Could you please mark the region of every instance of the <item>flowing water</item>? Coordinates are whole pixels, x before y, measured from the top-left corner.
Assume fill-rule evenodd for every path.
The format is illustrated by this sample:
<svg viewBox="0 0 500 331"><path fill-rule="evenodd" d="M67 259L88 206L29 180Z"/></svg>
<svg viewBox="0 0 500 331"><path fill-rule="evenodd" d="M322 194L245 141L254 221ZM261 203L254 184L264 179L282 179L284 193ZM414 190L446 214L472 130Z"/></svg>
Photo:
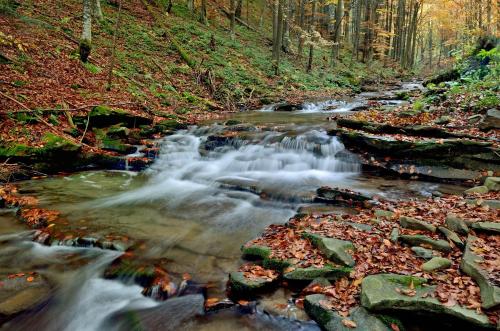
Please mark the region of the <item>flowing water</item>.
<svg viewBox="0 0 500 331"><path fill-rule="evenodd" d="M360 100L354 100L349 104L342 101L330 101L308 105L298 114L269 113L264 111L239 114L234 118L251 125L238 125L229 130L223 125L209 124L176 133L160 141L160 156L149 169L142 173L101 171L88 172L21 183L20 192L37 196L41 206L60 211L67 220L66 229L81 232L93 237L120 236L131 242L142 242L143 259L168 259L167 267L174 280L179 281L183 273L189 273L196 282L208 284L210 297L223 298L228 272L236 270L241 263L239 249L242 244L258 235L269 224L286 222L301 207L322 209L312 204L315 190L322 185L348 188L389 199L404 197L425 196L436 189L453 190L458 188L429 183L390 180L362 175L356 156L346 151L337 138L328 135L327 131L333 124L325 120L333 112L344 112ZM27 314L21 314L2 327L9 330L107 330L111 328L109 318L115 313L126 310L137 310L158 306L158 302L141 295L141 287L129 283L102 278L103 270L121 253L93 248L79 248L59 246L46 247L29 241L30 233L15 223L14 214L0 214L0 273L4 275L28 270L40 273L47 281L51 298ZM205 330L265 330L318 329L314 322L296 322L307 318L287 301L289 293L278 292L260 303L255 314L246 314L231 310L191 320L181 329ZM277 304L287 306L282 312L272 313ZM179 314L187 307L179 305Z"/></svg>

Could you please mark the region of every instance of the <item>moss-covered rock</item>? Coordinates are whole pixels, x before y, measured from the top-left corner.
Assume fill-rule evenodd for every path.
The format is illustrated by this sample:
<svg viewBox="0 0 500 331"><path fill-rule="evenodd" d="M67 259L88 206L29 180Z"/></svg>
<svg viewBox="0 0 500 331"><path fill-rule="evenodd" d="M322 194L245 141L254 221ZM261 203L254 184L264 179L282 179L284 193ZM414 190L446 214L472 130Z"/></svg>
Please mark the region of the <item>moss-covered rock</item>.
<svg viewBox="0 0 500 331"><path fill-rule="evenodd" d="M319 277L327 279L333 281L343 277L347 277L353 269L346 267L341 268L329 266L328 265L321 268L310 267L306 268L297 268L284 274L284 278L288 280L297 281L311 281Z"/></svg>
<svg viewBox="0 0 500 331"><path fill-rule="evenodd" d="M500 191L500 177L489 177L485 179L484 186L486 186L487 187L489 191Z"/></svg>
<svg viewBox="0 0 500 331"><path fill-rule="evenodd" d="M444 258L440 257L433 257L432 259L426 262L422 265L422 270L426 271L427 272L431 272L443 269L446 269L450 267L452 263L449 259Z"/></svg>
<svg viewBox="0 0 500 331"><path fill-rule="evenodd" d="M489 191L488 187L484 186L475 186L477 187L473 187L464 191L464 194L476 194L474 193L483 194L488 193Z"/></svg>
<svg viewBox="0 0 500 331"><path fill-rule="evenodd" d="M377 312L391 311L392 312L404 312L425 313L431 315L437 315L447 319L461 320L468 323L473 326L485 328L495 328L486 315L480 314L474 309L468 309L459 305L449 306L443 304L430 295L436 290L435 286L421 286L427 283L426 279L418 277L405 276L393 274L381 274L377 275L372 275L364 278L361 287L361 302L362 306L370 311ZM415 295L410 296L400 293L411 288L415 291ZM409 286L412 282L413 286Z"/></svg>
<svg viewBox="0 0 500 331"><path fill-rule="evenodd" d="M427 260L433 258L434 254L432 250L421 247L415 246L416 247L412 247L411 249L417 256Z"/></svg>
<svg viewBox="0 0 500 331"><path fill-rule="evenodd" d="M229 274L228 287L229 291L232 298L254 298L258 295L272 288L274 284L274 282L264 278L252 278L252 279L245 277L244 272L233 272Z"/></svg>
<svg viewBox="0 0 500 331"><path fill-rule="evenodd" d="M349 267L353 267L355 264L354 260L349 251L353 251L355 248L352 242L333 238L329 238L323 237L315 234L304 232L303 237L307 239L317 248L330 260L341 265Z"/></svg>
<svg viewBox="0 0 500 331"><path fill-rule="evenodd" d="M249 260L254 260L259 259L263 260L269 257L271 253L271 249L269 247L256 245L251 245L253 246L243 246L241 247L242 255L243 258Z"/></svg>
<svg viewBox="0 0 500 331"><path fill-rule="evenodd" d="M457 234L453 231L445 227L439 226L438 228L440 232L444 234L448 240L454 243L457 247L462 248L465 246L463 242Z"/></svg>
<svg viewBox="0 0 500 331"><path fill-rule="evenodd" d="M496 222L476 222L471 225L472 228L478 232L485 232L489 233L500 234L500 223Z"/></svg>
<svg viewBox="0 0 500 331"><path fill-rule="evenodd" d="M445 220L445 224L447 228L460 234L466 235L469 231L469 229L465 221L454 214L448 214Z"/></svg>
<svg viewBox="0 0 500 331"><path fill-rule="evenodd" d="M500 304L500 287L496 286L490 282L487 271L482 268L481 263L484 259L472 251L473 244L478 238L474 236L469 236L467 240L466 246L460 267L463 272L468 275L476 281L480 288L482 307L488 309L499 306Z"/></svg>
<svg viewBox="0 0 500 331"><path fill-rule="evenodd" d="M351 310L348 317L342 317L336 312L324 307L321 302L327 302L326 296L318 294L306 296L304 303L304 308L309 317L317 322L323 330L330 331L345 331L356 330L363 331L367 330L374 331L390 331L391 329L385 325L382 321L375 316L370 314L367 310L362 307L357 307ZM351 328L346 326L343 322L343 320L348 320L354 322L355 327Z"/></svg>
<svg viewBox="0 0 500 331"><path fill-rule="evenodd" d="M420 246L429 247L435 250L446 252L451 251L451 246L447 241L443 240L435 240L423 235L400 235L399 240L408 244L412 246Z"/></svg>
<svg viewBox="0 0 500 331"><path fill-rule="evenodd" d="M150 125L153 123L152 119L145 116L136 115L121 109L114 109L104 105L94 107L88 116L90 122L87 127L92 128L96 127L101 128L121 124L129 128L135 128L144 125ZM86 127L87 116L80 116L74 118L75 123L81 127Z"/></svg>
<svg viewBox="0 0 500 331"><path fill-rule="evenodd" d="M436 227L433 225L427 222L413 218L405 216L400 216L399 221L400 225L404 228L415 230L421 230L433 232L436 232Z"/></svg>

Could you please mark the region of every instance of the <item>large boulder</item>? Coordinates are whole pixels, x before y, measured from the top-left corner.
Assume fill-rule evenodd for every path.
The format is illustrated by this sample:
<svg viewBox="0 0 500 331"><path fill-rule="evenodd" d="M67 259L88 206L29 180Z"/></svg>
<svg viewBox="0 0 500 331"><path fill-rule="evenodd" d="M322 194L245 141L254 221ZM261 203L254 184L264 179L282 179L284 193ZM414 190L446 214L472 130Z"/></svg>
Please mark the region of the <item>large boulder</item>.
<svg viewBox="0 0 500 331"><path fill-rule="evenodd" d="M326 296L319 294L314 294L306 297L304 301L304 308L308 315L320 325L323 330L330 331L349 331L353 330L366 331L389 331L392 330L379 319L362 307L357 307L351 310L349 316L345 318L339 315L338 313L323 306L322 303L327 301Z"/></svg>
<svg viewBox="0 0 500 331"><path fill-rule="evenodd" d="M483 120L480 124L479 126L481 130L500 129L500 111L497 109L491 109L487 111L486 115Z"/></svg>
<svg viewBox="0 0 500 331"><path fill-rule="evenodd" d="M94 107L88 116L89 122L88 127L92 128L96 127L99 128L108 127L113 125L122 124L129 128L137 128L142 125L150 125L153 123L153 119L140 115L136 115L128 111L120 109L113 109L104 105ZM74 117L74 119L76 124L81 127L86 127L87 116Z"/></svg>
<svg viewBox="0 0 500 331"><path fill-rule="evenodd" d="M467 243L460 267L463 272L473 278L479 286L481 291L481 295L482 307L487 309L497 307L500 303L500 287L493 285L488 276L488 272L482 268L481 263L484 259L473 252L473 244L478 238L474 236L468 236Z"/></svg>
<svg viewBox="0 0 500 331"><path fill-rule="evenodd" d="M377 312L391 311L396 312L403 312L422 313L432 315L436 315L453 320L461 320L477 327L488 328L495 328L486 315L480 314L475 310L456 305L451 306L443 304L430 295L435 291L436 286L421 286L428 282L425 278L416 277L393 274L380 274L366 277L363 280L361 288L361 300L362 306L370 311Z"/></svg>

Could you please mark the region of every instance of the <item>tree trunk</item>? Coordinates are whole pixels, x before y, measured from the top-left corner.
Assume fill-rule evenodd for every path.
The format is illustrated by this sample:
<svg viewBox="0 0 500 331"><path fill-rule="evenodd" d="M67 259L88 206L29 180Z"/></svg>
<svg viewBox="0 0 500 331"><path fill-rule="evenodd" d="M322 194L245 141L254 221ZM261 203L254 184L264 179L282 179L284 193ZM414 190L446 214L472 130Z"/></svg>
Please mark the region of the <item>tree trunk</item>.
<svg viewBox="0 0 500 331"><path fill-rule="evenodd" d="M300 1L299 6L299 24L300 30L298 34L298 48L297 55L299 59L301 59L303 54L303 48L305 39L304 36L304 29L305 19L304 21L305 15L305 1L307 0L298 0Z"/></svg>
<svg viewBox="0 0 500 331"><path fill-rule="evenodd" d="M101 1L99 0L94 0L94 14L98 21L105 19L104 18L101 6Z"/></svg>
<svg viewBox="0 0 500 331"><path fill-rule="evenodd" d="M83 0L83 25L81 37L79 47L80 58L83 62L87 62L89 56L91 51L92 45L92 0Z"/></svg>
<svg viewBox="0 0 500 331"><path fill-rule="evenodd" d="M207 10L207 5L206 1L208 0L203 0L201 1L200 16L200 22L205 25L208 25Z"/></svg>
<svg viewBox="0 0 500 331"><path fill-rule="evenodd" d="M236 19L235 12L236 8L235 8L237 0L229 0L230 2L230 32L231 40L235 41L235 25Z"/></svg>
<svg viewBox="0 0 500 331"><path fill-rule="evenodd" d="M342 28L342 21L344 13L344 4L343 0L338 0L335 13L335 25L333 33L334 33L332 52L332 66L336 61L339 57L340 47Z"/></svg>
<svg viewBox="0 0 500 331"><path fill-rule="evenodd" d="M106 90L107 88L108 92L112 87L113 69L114 69L116 54L116 49L117 39L120 27L121 26L122 0L119 0L118 15L114 30L113 39L112 50L108 72L108 77Z"/></svg>
<svg viewBox="0 0 500 331"><path fill-rule="evenodd" d="M236 4L235 15L236 17L241 19L242 15L242 12L243 0L234 0L237 1Z"/></svg>
<svg viewBox="0 0 500 331"><path fill-rule="evenodd" d="M277 41L277 46L276 44L277 51L276 55L275 72L276 75L279 75L279 71L281 55L282 47L283 36L284 26L284 1L286 0L279 0L278 7L278 14Z"/></svg>
<svg viewBox="0 0 500 331"><path fill-rule="evenodd" d="M307 72L310 73L312 69L313 63L314 42L313 38L312 38L315 27L315 23L316 5L316 0L312 0L312 15L310 24L309 29L309 33L311 40L310 39L309 54L307 69Z"/></svg>
<svg viewBox="0 0 500 331"><path fill-rule="evenodd" d="M195 8L194 4L194 0L187 0L187 6L190 12L193 13L194 13Z"/></svg>

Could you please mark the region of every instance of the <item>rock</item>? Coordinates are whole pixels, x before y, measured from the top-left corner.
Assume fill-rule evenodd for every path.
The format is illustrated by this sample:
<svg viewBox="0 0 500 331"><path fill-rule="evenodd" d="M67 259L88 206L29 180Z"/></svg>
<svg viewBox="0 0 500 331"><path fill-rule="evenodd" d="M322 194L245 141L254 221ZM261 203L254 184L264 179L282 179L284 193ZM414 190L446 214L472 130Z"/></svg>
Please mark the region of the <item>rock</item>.
<svg viewBox="0 0 500 331"><path fill-rule="evenodd" d="M373 228L370 225L361 223L349 222L345 221L341 221L341 222L350 226L358 230L365 232L371 232Z"/></svg>
<svg viewBox="0 0 500 331"><path fill-rule="evenodd" d="M464 194L475 194L473 193L484 194L489 192L489 191L488 187L484 186L475 186L477 187L473 187L464 191Z"/></svg>
<svg viewBox="0 0 500 331"><path fill-rule="evenodd" d="M482 205L489 206L491 208L496 209L500 209L500 200L484 200L482 203Z"/></svg>
<svg viewBox="0 0 500 331"><path fill-rule="evenodd" d="M489 177L485 180L484 184L489 190L490 191L500 191L500 177Z"/></svg>
<svg viewBox="0 0 500 331"><path fill-rule="evenodd" d="M392 330L388 327L380 320L376 317L370 314L367 310L362 307L357 307L351 310L348 317L345 318L341 316L336 312L328 309L321 305L321 302L327 300L326 296L319 294L307 295L304 301L304 308L309 317L317 322L323 330L330 331L348 331L352 330L367 331L367 330L374 331L388 331ZM353 322L357 326L352 328L347 327L343 322L345 319Z"/></svg>
<svg viewBox="0 0 500 331"><path fill-rule="evenodd" d="M228 287L232 297L237 298L252 298L272 288L274 282L263 278L252 278L252 279L245 277L243 272L233 272L229 274Z"/></svg>
<svg viewBox="0 0 500 331"><path fill-rule="evenodd" d="M354 250L354 245L349 241L341 240L333 238L328 238L324 237L314 234L308 233L304 233L303 237L311 241L312 244L317 248L330 260L341 265L351 267L355 265L355 262L353 258L348 252Z"/></svg>
<svg viewBox="0 0 500 331"><path fill-rule="evenodd" d="M243 258L248 260L265 259L269 257L271 253L271 249L265 246L262 246L254 245L252 246L242 246L241 249L243 256L242 255Z"/></svg>
<svg viewBox="0 0 500 331"><path fill-rule="evenodd" d="M400 233L398 228L393 228L390 235L390 240L394 243L396 243L399 239L399 237Z"/></svg>
<svg viewBox="0 0 500 331"><path fill-rule="evenodd" d="M440 232L444 234L447 238L449 240L459 247L459 248L463 249L465 245L458 235L453 231L441 226L438 227L438 228Z"/></svg>
<svg viewBox="0 0 500 331"><path fill-rule="evenodd" d="M433 122L436 124L441 125L447 124L451 122L451 117L446 115L442 116Z"/></svg>
<svg viewBox="0 0 500 331"><path fill-rule="evenodd" d="M422 265L422 270L427 271L425 272L430 272L448 268L451 266L452 262L448 259L440 257L433 257L432 259L426 262Z"/></svg>
<svg viewBox="0 0 500 331"><path fill-rule="evenodd" d="M432 232L436 232L436 228L435 226L424 221L409 217L404 216L400 216L399 221L400 225L405 228L415 230L423 230Z"/></svg>
<svg viewBox="0 0 500 331"><path fill-rule="evenodd" d="M2 279L0 289L0 321L18 313L32 309L38 305L49 299L51 291L47 282L39 276L33 276L34 280L30 282L28 282L26 277L19 277Z"/></svg>
<svg viewBox="0 0 500 331"><path fill-rule="evenodd" d="M500 223L494 222L476 222L471 225L473 229L479 232L486 232L491 233L500 234Z"/></svg>
<svg viewBox="0 0 500 331"><path fill-rule="evenodd" d="M483 258L475 254L472 249L473 244L478 238L474 236L469 236L467 240L466 246L460 267L463 272L473 278L480 287L482 306L483 308L488 309L496 307L500 304L500 287L496 286L490 282L487 271L482 268L481 263Z"/></svg>
<svg viewBox="0 0 500 331"><path fill-rule="evenodd" d="M142 116L133 114L127 111L119 109L113 109L107 106L101 105L103 106L97 106L93 108L89 115L90 122L88 126L90 128L98 127L99 128L107 127L118 124L122 123L130 128L134 127L138 127L141 125L150 125L154 122L152 119ZM75 117L74 119L76 124L81 127L85 127L85 123L87 119L87 116L82 116L80 117Z"/></svg>
<svg viewBox="0 0 500 331"><path fill-rule="evenodd" d="M288 280L303 281L311 281L317 278L323 278L333 281L343 277L347 277L353 269L345 267L343 268L337 268L330 266L326 266L322 268L308 267L310 268L297 268L292 271L288 272L284 274L284 278Z"/></svg>
<svg viewBox="0 0 500 331"><path fill-rule="evenodd" d="M451 247L447 241L441 240L435 240L423 235L399 235L399 240L404 242L412 246L427 246L435 250L446 252L451 251Z"/></svg>
<svg viewBox="0 0 500 331"><path fill-rule="evenodd" d="M301 110L303 109L303 106L299 104L281 103L279 104L278 104L273 107L273 111L290 112Z"/></svg>
<svg viewBox="0 0 500 331"><path fill-rule="evenodd" d="M111 315L102 325L102 330L116 330L120 331L133 330L153 331L158 330L172 331L186 329L182 326L188 323L196 317L204 315L204 296L199 295L189 295L170 299L157 306L150 308L135 310L122 310Z"/></svg>
<svg viewBox="0 0 500 331"><path fill-rule="evenodd" d="M443 304L430 295L436 290L436 286L421 286L428 281L424 278L398 275L396 274L380 274L368 276L364 278L361 286L361 302L362 306L370 311L377 312L389 311L394 312L405 312L424 313L457 319L467 322L477 327L492 328L493 326L485 314L478 314L475 309L468 309L458 305L448 306ZM409 290L412 282L416 294L412 296L404 295L401 291Z"/></svg>
<svg viewBox="0 0 500 331"><path fill-rule="evenodd" d="M317 189L317 198L314 200L326 203L343 203L352 204L353 202L362 203L371 200L371 198L356 192L335 188L325 187L327 186Z"/></svg>
<svg viewBox="0 0 500 331"><path fill-rule="evenodd" d="M424 259L429 259L433 258L434 255L432 250L426 249L422 247L415 246L410 249L418 256Z"/></svg>
<svg viewBox="0 0 500 331"><path fill-rule="evenodd" d="M315 279L307 286L309 287L313 287L317 285L322 287L326 287L331 286L331 284L329 280L325 278L319 277Z"/></svg>
<svg viewBox="0 0 500 331"><path fill-rule="evenodd" d="M447 228L460 234L466 235L469 231L469 229L465 221L454 214L448 214L446 217L445 224Z"/></svg>
<svg viewBox="0 0 500 331"><path fill-rule="evenodd" d="M481 130L500 129L500 111L497 109L491 109L487 111L486 115L483 120L479 125L479 127Z"/></svg>
<svg viewBox="0 0 500 331"><path fill-rule="evenodd" d="M483 120L483 116L480 114L475 114L477 115L473 115L467 118L468 122L472 124L477 123Z"/></svg>
<svg viewBox="0 0 500 331"><path fill-rule="evenodd" d="M394 216L394 212L378 209L377 208L374 212L374 215L378 218L383 218L390 219Z"/></svg>

